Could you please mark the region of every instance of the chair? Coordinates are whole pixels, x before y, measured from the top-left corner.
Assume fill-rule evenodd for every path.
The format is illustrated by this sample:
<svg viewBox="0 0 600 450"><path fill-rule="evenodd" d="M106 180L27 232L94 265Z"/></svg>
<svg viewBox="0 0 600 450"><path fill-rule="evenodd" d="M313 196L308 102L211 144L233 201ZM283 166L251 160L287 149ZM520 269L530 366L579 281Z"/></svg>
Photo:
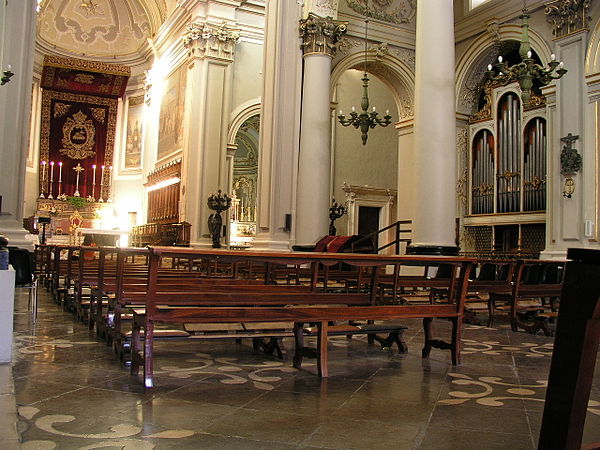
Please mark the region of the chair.
<svg viewBox="0 0 600 450"><path fill-rule="evenodd" d="M9 251L9 264L15 269L15 287L25 288L29 289L29 295L28 310L32 312L33 320L35 321L37 313L37 278L34 273L33 255L26 249L14 247L8 247Z"/></svg>

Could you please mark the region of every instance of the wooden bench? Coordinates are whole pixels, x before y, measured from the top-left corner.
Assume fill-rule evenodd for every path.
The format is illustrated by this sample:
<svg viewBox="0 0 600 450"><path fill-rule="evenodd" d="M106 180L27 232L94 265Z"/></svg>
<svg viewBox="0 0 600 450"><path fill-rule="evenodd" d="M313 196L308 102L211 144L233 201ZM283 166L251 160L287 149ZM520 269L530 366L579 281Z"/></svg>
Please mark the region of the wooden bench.
<svg viewBox="0 0 600 450"><path fill-rule="evenodd" d="M153 248L151 252L146 293L137 296L140 301L145 300L145 309L134 311L132 346L132 373L136 374L142 365L144 369L144 385L148 388L154 387L153 372L154 334L156 324L294 322L295 347L294 366L300 369L303 356L317 356L318 375L328 377L327 339L331 322L365 320L370 321L409 318L423 318L425 341L421 356L428 357L432 348L451 349L452 364L460 364L460 340L464 302L470 270L474 260L465 258L403 257L351 254L250 252ZM238 289L225 292L205 287L174 291L161 285L159 273L165 259L191 256L211 258L230 263L251 262L293 266L311 264L314 271L313 280L318 280L318 268L343 263L359 267L369 267L371 275L369 292L332 292L312 284L308 292L289 291L289 286L267 285L258 290L255 285L239 285ZM449 295L445 298L438 298L428 304L382 305L377 304L378 276L385 265L436 266L452 266L451 274L446 280ZM452 326L450 343L433 338L432 321L435 317L450 319ZM317 350L304 346L304 323L316 323ZM427 284L423 279L414 279L413 284L417 287L419 282Z"/></svg>
<svg viewBox="0 0 600 450"><path fill-rule="evenodd" d="M560 297L565 262L552 260L519 260L516 265L512 285L512 289L510 293L505 292L491 291L489 295L489 309L492 316L502 311L509 316L512 330L517 332L520 327L531 334L541 330L549 337L553 334L547 323L556 316L557 303ZM523 316L530 316L532 323L528 323Z"/></svg>

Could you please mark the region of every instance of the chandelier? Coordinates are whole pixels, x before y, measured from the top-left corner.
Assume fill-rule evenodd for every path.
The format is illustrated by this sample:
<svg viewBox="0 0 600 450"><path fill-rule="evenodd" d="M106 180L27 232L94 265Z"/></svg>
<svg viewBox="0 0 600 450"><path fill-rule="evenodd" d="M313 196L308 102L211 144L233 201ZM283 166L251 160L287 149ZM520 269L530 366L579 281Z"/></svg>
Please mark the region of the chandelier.
<svg viewBox="0 0 600 450"><path fill-rule="evenodd" d="M387 110L383 118L378 118L378 114L375 107L369 112L368 84L369 80L367 73L367 57L368 51L367 47L368 41L368 18L365 19L365 45L364 74L362 79L363 83L363 93L361 103L362 112L360 114L356 112L354 105L348 119L340 109L338 119L341 125L347 127L351 125L361 130L362 140L363 145L366 145L369 129L375 128L378 125L385 127L391 123L391 116Z"/></svg>
<svg viewBox="0 0 600 450"><path fill-rule="evenodd" d="M546 86L553 80L561 78L567 71L564 67L563 62L556 61L554 53L551 56L551 60L548 64L547 68L541 67L532 57L532 53L528 33L530 16L524 4L523 13L520 17L522 21L522 31L521 40L519 48L519 54L521 58L521 62L510 66L503 60L502 56L498 56L498 61L493 65L489 64L486 73L487 79L505 85L513 81L517 80L522 92L521 96L524 104L529 104L531 99L533 83L536 80L540 82L542 86Z"/></svg>

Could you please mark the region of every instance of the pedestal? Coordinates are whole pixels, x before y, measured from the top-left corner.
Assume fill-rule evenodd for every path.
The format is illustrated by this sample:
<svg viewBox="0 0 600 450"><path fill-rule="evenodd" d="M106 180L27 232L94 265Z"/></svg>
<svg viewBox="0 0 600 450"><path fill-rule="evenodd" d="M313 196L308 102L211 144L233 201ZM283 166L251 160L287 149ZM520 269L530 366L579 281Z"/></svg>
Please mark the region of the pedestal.
<svg viewBox="0 0 600 450"><path fill-rule="evenodd" d="M12 268L8 270L0 270L0 363L10 363L12 359L13 322L14 308L14 298L15 272Z"/></svg>

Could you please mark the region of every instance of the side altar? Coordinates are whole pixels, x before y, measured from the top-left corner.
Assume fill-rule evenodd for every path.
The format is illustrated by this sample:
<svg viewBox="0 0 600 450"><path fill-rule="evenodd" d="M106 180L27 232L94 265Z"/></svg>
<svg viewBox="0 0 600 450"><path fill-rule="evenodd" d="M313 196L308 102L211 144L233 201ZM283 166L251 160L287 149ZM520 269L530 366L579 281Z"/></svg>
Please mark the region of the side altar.
<svg viewBox="0 0 600 450"><path fill-rule="evenodd" d="M89 201L81 197L77 197L78 200L73 200L73 197L67 197L62 200L58 199L39 198L37 201L37 210L34 217L27 219L30 222L25 224L30 231L42 235L42 228L39 223L39 218L49 218L50 222L46 228L46 238L66 243L77 244L76 236L82 236L76 232L80 228L96 228L101 217L101 210L108 204Z"/></svg>

